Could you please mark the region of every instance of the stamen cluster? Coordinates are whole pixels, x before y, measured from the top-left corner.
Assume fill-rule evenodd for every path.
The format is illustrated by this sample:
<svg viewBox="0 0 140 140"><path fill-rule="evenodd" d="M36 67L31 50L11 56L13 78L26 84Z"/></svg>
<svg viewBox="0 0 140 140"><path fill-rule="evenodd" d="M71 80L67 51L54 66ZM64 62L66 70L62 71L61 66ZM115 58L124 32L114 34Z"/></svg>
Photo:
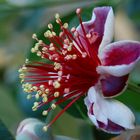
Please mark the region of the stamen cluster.
<svg viewBox="0 0 140 140"><path fill-rule="evenodd" d="M71 101L48 125L43 128L46 132L48 126L49 126L67 109L76 101L82 96L84 96L89 88L95 84L98 80L99 76L96 71L96 67L100 64L96 51L94 50L94 46L91 46L90 41L91 36L95 41L98 37L97 33L92 34L89 32L87 33L84 28L80 14L82 9L77 9L76 12L78 16L82 30L82 33L80 32L73 26L70 32L68 28L68 23L63 24L58 13L55 15L56 21L60 26L61 31L58 36L54 30L52 24L48 24L48 29L43 35L50 41L49 45L45 44L42 40L39 40L36 34L33 34L32 38L36 40L37 42L30 52L34 53L43 59L46 59L50 61L50 63L38 62L31 62L27 59L24 66L19 69L19 76L21 79L23 89L27 94L27 99L35 98L36 100L31 110L35 111L45 104L51 103L50 107L45 109L42 113L42 115L46 116L50 110L54 110L57 106L57 105L62 103L70 99ZM32 92L36 92L36 94L32 94Z"/></svg>

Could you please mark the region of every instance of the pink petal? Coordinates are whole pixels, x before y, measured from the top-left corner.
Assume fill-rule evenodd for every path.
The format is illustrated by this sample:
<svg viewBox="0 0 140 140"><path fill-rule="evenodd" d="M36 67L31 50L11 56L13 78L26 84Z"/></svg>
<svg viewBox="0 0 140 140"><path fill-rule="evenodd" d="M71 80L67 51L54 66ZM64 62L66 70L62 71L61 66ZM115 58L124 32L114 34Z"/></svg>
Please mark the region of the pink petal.
<svg viewBox="0 0 140 140"><path fill-rule="evenodd" d="M111 133L116 133L114 134L121 133L123 130L128 129L132 129L134 128L134 124L135 118L133 114L129 108L120 102L115 100L109 99L104 98L102 95L100 88L96 87L91 87L88 92L88 95L85 99L85 103L87 107L88 111L88 115L91 120L96 126L98 128L103 130L104 131ZM92 96L92 100L91 98Z"/></svg>
<svg viewBox="0 0 140 140"><path fill-rule="evenodd" d="M97 67L97 69L98 73L103 74L107 73L116 76L122 76L128 74L134 67L140 58L140 42L132 41L119 41L106 46L99 54L100 59L102 63L102 65Z"/></svg>
<svg viewBox="0 0 140 140"><path fill-rule="evenodd" d="M109 75L110 76L107 76L103 79L101 79L101 84L102 92L105 97L110 97L115 96L121 92L125 89L127 84L126 83L128 79L128 75L120 77L117 77Z"/></svg>
<svg viewBox="0 0 140 140"><path fill-rule="evenodd" d="M125 130L125 128L109 120L108 119L108 124L107 125L99 121L98 122L99 128L106 132L113 133L114 134L118 134Z"/></svg>
<svg viewBox="0 0 140 140"><path fill-rule="evenodd" d="M92 36L91 37L90 42L91 46L95 48L96 51L98 51L99 46L102 47L107 44L111 42L113 36L113 32L114 18L113 11L111 7L96 7L98 8L94 8L91 20L86 22L83 22L84 28L86 33L91 33ZM77 30L82 36L83 34L83 32L80 24L77 28ZM86 47L86 43L84 39L80 38L83 45L85 44ZM94 38L95 38L94 34L95 32L98 36L98 39L95 40Z"/></svg>

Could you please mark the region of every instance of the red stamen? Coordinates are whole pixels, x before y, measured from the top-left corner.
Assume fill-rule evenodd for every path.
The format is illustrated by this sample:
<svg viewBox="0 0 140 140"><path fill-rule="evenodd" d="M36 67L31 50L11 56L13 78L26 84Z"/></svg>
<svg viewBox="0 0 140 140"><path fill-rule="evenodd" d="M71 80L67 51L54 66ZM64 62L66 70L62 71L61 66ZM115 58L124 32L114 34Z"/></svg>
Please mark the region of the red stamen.
<svg viewBox="0 0 140 140"><path fill-rule="evenodd" d="M59 24L62 31L61 35L57 36L53 29L53 26L50 24L48 25L50 30L45 33L45 37L47 37L51 43L50 45L47 45L38 39L36 35L33 36L38 42L32 52L36 52L40 56L45 59L51 60L51 64L43 62L38 62L28 63L21 68L21 72L20 76L22 80L23 84L24 91L30 93L36 91L38 95L32 95L32 97L40 98L42 100L36 103L33 107L34 111L35 110L46 104L55 102L52 107L49 107L46 111L48 112L53 109L58 105L72 98L73 98L69 104L47 125L51 126L67 109L82 96L85 95L89 88L97 83L99 76L97 73L96 67L101 64L93 45L91 48L91 45L89 39L92 35L91 34L87 34L83 24L82 19L80 15L82 9L77 9L76 13L77 13L80 23L82 29L82 33L78 32L74 27L71 32L67 28L67 23L63 24L61 20L59 19L59 15L57 15L57 23ZM97 34L95 36L94 41L96 41Z"/></svg>
<svg viewBox="0 0 140 140"><path fill-rule="evenodd" d="M49 127L62 115L72 104L78 100L81 96L78 96L70 102L62 111L58 114L57 115L47 126Z"/></svg>

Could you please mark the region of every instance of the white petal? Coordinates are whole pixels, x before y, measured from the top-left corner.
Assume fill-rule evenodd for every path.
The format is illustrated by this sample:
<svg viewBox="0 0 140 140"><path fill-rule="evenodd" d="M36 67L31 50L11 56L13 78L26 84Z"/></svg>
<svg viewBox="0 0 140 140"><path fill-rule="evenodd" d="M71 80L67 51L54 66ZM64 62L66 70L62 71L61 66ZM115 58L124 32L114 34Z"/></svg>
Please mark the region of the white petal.
<svg viewBox="0 0 140 140"><path fill-rule="evenodd" d="M134 128L134 124L135 118L133 114L129 108L120 102L112 99L108 99L103 97L101 93L101 90L95 87L91 87L89 90L88 94L88 98L91 102L91 97L93 94L90 93L94 93L93 99L92 97L93 111L94 115L91 114L90 115L92 115L92 118L89 116L92 121L94 121L93 115L96 119L97 120L103 122L105 124L107 124L108 119L109 120L125 128L130 129ZM88 107L88 111L89 109L91 107Z"/></svg>
<svg viewBox="0 0 140 140"><path fill-rule="evenodd" d="M114 16L113 9L111 8L108 14L105 25L104 33L102 41L99 47L99 52L102 51L102 50L105 46L106 45L110 43L112 41L114 33Z"/></svg>
<svg viewBox="0 0 140 140"><path fill-rule="evenodd" d="M137 61L133 62L132 63L128 65L124 64L122 65L108 66L98 66L97 69L96 69L99 74L108 74L118 77L123 76L128 74L132 71L136 64L139 60L138 58Z"/></svg>
<svg viewBox="0 0 140 140"><path fill-rule="evenodd" d="M129 108L120 102L115 100L105 100L106 103L104 107L106 108L106 113L108 118L113 122L119 125L125 127L123 128L132 129L134 128L134 124L135 118L133 114Z"/></svg>
<svg viewBox="0 0 140 140"><path fill-rule="evenodd" d="M26 132L26 131L36 135L34 130L35 126L39 124L39 125L43 125L43 123L37 119L33 118L29 118L24 120L19 124L17 131L17 134Z"/></svg>

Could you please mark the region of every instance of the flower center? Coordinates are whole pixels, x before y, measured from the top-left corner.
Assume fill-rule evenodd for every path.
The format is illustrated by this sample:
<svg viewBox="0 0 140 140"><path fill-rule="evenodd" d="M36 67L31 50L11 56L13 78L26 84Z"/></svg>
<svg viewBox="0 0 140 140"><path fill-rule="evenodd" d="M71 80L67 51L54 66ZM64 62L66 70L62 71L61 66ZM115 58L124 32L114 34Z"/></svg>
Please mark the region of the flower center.
<svg viewBox="0 0 140 140"><path fill-rule="evenodd" d="M51 125L59 116L77 100L82 96L85 95L89 88L95 84L98 80L99 76L96 71L96 66L100 65L100 61L97 55L95 48L91 45L90 41L94 42L98 38L98 34L94 32L86 32L84 28L80 14L82 9L77 9L76 12L79 18L81 31L73 27L70 32L68 29L68 24L66 23L63 24L58 14L56 14L56 22L59 24L62 31L60 32L59 36L55 34L52 24L48 24L48 29L43 35L48 38L51 43L47 45L41 40L37 38L36 34L33 34L33 38L37 40L37 42L31 51L39 56L44 59L50 60L49 63L39 62L32 62L32 63L27 60L26 64L19 70L20 74L21 82L23 82L23 87L24 91L28 93L27 98L29 99L33 97L37 100L34 104L32 109L35 111L41 106L46 104L51 103L50 107L43 111L43 115L47 115L48 111L55 109L57 105L62 103L68 100L68 99L72 99L70 103L57 115L47 127ZM38 92L34 95L29 93L33 92ZM46 129L46 127L43 128Z"/></svg>

